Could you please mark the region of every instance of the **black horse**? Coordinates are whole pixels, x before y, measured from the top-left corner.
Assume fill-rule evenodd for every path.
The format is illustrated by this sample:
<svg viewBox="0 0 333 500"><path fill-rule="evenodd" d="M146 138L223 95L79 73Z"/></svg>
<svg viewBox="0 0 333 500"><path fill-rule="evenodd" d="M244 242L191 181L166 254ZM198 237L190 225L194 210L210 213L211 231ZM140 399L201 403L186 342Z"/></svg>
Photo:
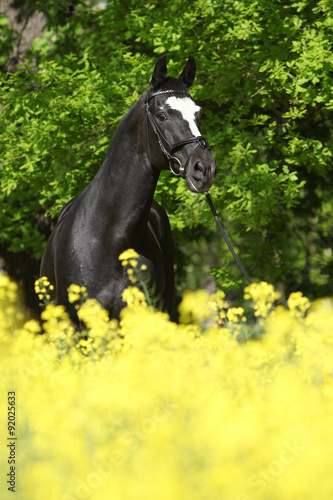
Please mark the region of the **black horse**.
<svg viewBox="0 0 333 500"><path fill-rule="evenodd" d="M143 266L157 305L170 313L174 286L172 241L169 220L164 210L153 198L160 171L170 168L175 175L185 177L189 190L198 193L206 192L212 185L216 172L216 164L208 148L206 139L201 136L199 129L202 109L194 103L188 91L195 78L196 66L192 55L188 60L179 78L167 77L166 59L163 55L156 64L148 89L121 120L103 163L92 182L81 193L66 204L60 213L58 221L46 245L41 264L41 276L47 276L54 287L55 302L66 306L74 322L78 320L74 307L68 302L67 289L73 283L86 287L89 296L97 299L113 318L117 318L125 304L122 300L122 292L131 284L125 268L119 261L119 255L128 248L133 248L139 254L138 265Z"/></svg>

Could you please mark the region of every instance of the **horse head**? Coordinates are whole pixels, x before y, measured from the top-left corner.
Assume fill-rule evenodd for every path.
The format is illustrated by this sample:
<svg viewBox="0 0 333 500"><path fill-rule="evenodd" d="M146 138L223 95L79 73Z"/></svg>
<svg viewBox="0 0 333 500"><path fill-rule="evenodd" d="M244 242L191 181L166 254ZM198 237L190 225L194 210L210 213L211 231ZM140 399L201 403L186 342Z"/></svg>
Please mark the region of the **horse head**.
<svg viewBox="0 0 333 500"><path fill-rule="evenodd" d="M146 115L146 147L152 165L161 170L170 168L174 175L184 177L188 187L191 191L199 193L208 191L213 183L216 173L216 164L208 147L208 141L200 134L200 122L203 112L202 108L193 101L188 90L194 82L196 67L194 58L190 56L179 78L167 77L166 57L162 56L157 62L147 91L144 95Z"/></svg>

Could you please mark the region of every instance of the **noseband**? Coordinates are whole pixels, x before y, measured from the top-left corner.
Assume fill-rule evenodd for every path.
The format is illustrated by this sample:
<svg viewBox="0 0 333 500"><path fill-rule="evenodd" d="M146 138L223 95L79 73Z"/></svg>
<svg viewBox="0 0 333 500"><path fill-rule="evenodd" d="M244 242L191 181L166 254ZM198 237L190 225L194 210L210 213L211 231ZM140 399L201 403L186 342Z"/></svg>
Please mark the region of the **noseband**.
<svg viewBox="0 0 333 500"><path fill-rule="evenodd" d="M157 92L149 96L145 99L146 119L146 126L149 157L151 158L149 141L148 120L149 120L153 130L157 137L161 150L168 160L170 169L173 174L178 177L180 176L185 177L186 173L186 169L193 154L199 146L203 149L209 148L207 139L202 136L193 137L176 142L172 144L169 143L162 132L157 125L150 110L149 101L156 96L164 94L185 94L185 96L191 97L189 93L185 91L166 90ZM188 156L184 166L182 165L179 159L173 155L174 152L180 149L184 146L192 143L196 144ZM168 151L165 147L162 141L168 146ZM176 170L175 168L175 164L179 164Z"/></svg>

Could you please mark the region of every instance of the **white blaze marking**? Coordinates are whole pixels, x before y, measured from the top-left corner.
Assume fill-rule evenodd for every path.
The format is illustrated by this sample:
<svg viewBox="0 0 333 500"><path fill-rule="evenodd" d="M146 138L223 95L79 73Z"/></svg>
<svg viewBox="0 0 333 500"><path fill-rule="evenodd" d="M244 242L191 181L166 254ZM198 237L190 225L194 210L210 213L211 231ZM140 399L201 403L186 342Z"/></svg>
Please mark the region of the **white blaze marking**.
<svg viewBox="0 0 333 500"><path fill-rule="evenodd" d="M187 121L191 130L192 134L196 137L201 135L195 120L195 113L202 109L194 103L191 98L187 97L179 98L180 97L171 96L166 100L166 104L170 106L173 109L181 112L183 119Z"/></svg>

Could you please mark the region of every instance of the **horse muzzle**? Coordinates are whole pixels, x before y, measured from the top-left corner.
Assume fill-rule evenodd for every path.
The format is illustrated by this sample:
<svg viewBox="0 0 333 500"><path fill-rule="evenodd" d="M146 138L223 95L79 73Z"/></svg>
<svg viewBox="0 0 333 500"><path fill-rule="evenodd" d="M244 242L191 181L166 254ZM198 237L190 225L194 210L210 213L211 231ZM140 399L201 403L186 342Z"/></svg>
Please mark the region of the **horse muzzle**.
<svg viewBox="0 0 333 500"><path fill-rule="evenodd" d="M209 150L207 139L200 136L181 141L171 146L171 154L185 146L195 142L195 146L190 151L184 164L182 162L178 157L171 156L169 160L169 167L173 174L185 178L189 189L194 192L200 193L208 191L214 181L216 174L216 163Z"/></svg>
<svg viewBox="0 0 333 500"><path fill-rule="evenodd" d="M198 160L195 162L190 162L188 166L187 170L185 174L185 179L188 187L192 192L199 193L207 192L210 188L215 180L216 174L216 165L215 161L211 155L210 161Z"/></svg>

